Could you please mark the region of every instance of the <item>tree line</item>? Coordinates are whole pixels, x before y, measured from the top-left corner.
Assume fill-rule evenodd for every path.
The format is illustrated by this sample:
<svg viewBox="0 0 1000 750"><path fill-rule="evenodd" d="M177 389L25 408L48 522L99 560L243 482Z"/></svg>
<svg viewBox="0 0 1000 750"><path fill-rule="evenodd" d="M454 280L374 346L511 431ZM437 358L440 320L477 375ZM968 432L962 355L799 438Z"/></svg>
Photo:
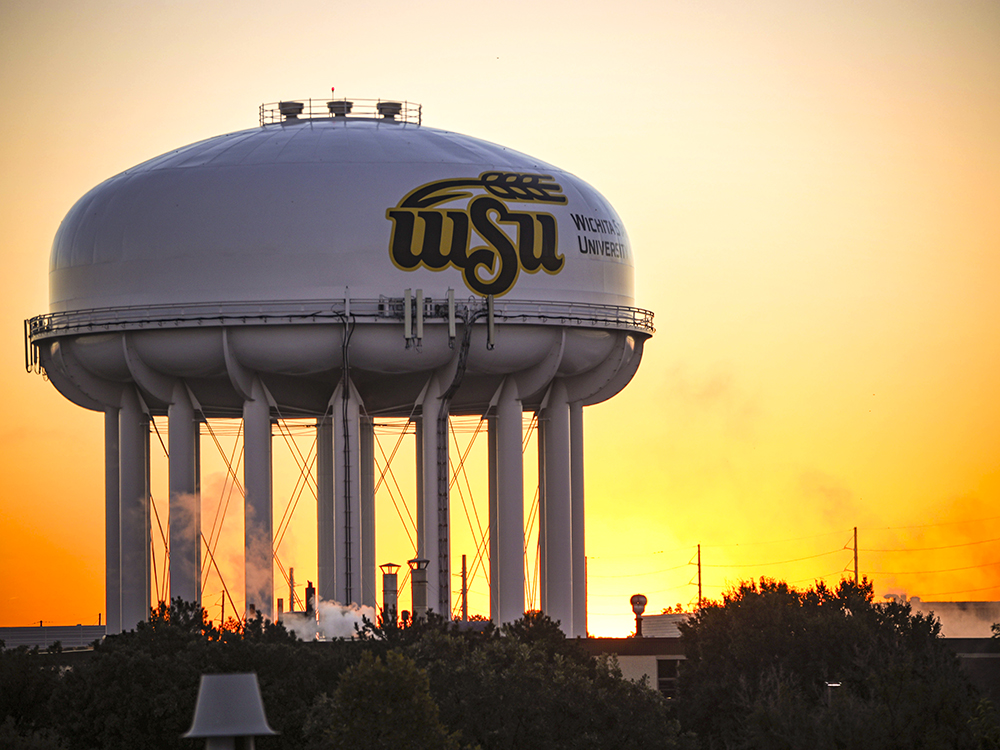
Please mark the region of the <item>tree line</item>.
<svg viewBox="0 0 1000 750"><path fill-rule="evenodd" d="M154 610L135 630L97 642L92 653L68 666L64 655L20 648L0 651L0 749L54 750L199 747L202 741L181 739L191 723L202 673L256 672L270 724L280 734L256 739L258 748L437 750L667 748L682 750L756 748L1000 748L1000 721L995 708L969 685L933 618L913 613L904 602L874 602L870 583L844 581L834 590L821 583L805 591L765 578L739 585L717 602L706 602L681 628L684 653L676 700L668 700L650 685L624 679L613 657L591 658L542 613L530 613L505 627L468 630L435 617L402 623L367 623L353 639L304 643L280 625L260 618L219 628L196 606L177 600Z"/></svg>

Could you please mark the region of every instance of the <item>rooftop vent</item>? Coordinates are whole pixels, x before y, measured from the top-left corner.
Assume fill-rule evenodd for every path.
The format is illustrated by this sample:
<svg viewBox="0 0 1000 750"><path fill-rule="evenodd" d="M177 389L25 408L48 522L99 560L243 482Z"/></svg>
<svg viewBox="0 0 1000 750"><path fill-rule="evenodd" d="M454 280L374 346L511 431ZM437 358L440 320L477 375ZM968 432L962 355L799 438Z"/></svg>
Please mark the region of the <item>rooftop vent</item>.
<svg viewBox="0 0 1000 750"><path fill-rule="evenodd" d="M345 100L327 101L328 112L332 115L339 117L344 117L352 112L353 102Z"/></svg>
<svg viewBox="0 0 1000 750"><path fill-rule="evenodd" d="M284 102L279 102L279 111L282 116L287 119L297 119L299 115L303 113L304 105L302 102L294 101L286 101Z"/></svg>
<svg viewBox="0 0 1000 750"><path fill-rule="evenodd" d="M378 102L377 107L378 113L387 119L394 120L401 112L402 108L402 104L399 102L384 101L386 102Z"/></svg>
<svg viewBox="0 0 1000 750"><path fill-rule="evenodd" d="M342 123L348 118L363 118L418 125L422 123L422 108L420 104L406 101L373 99L313 99L287 100L262 104L259 109L260 125L276 124L290 121L294 122L306 119L335 119Z"/></svg>

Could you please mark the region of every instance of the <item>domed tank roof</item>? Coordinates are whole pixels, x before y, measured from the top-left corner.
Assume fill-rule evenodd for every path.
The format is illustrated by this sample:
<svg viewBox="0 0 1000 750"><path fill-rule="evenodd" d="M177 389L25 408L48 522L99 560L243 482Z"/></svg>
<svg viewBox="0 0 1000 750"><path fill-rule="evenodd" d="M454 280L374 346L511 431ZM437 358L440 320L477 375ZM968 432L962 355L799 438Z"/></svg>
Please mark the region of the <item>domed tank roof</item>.
<svg viewBox="0 0 1000 750"><path fill-rule="evenodd" d="M110 178L87 193L68 213L55 237L50 266L50 308L53 313L130 306L399 296L409 287L438 297L452 287L458 297L491 294L519 300L558 301L627 306L633 305L633 264L627 234L612 206L586 182L539 159L476 138L386 117L322 117L290 119L208 139L167 153Z"/></svg>

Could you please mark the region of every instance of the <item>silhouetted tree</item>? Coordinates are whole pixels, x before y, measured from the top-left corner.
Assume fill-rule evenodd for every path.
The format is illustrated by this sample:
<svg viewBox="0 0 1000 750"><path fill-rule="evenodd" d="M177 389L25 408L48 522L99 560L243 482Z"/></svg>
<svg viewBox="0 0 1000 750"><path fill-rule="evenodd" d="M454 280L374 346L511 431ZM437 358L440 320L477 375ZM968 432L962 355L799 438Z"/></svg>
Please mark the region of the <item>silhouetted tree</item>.
<svg viewBox="0 0 1000 750"><path fill-rule="evenodd" d="M431 696L426 673L418 668L413 660L396 651L389 651L384 660L366 652L358 663L344 672L333 697L321 696L315 703L308 722L308 732L311 748L351 748L355 750L458 750L458 743L441 722L438 707Z"/></svg>
<svg viewBox="0 0 1000 750"><path fill-rule="evenodd" d="M911 748L976 747L979 740L970 724L978 703L973 690L959 670L957 659L941 640L940 625L934 618L912 612L907 602L873 603L872 584L842 581L835 591L822 584L801 592L782 582L762 578L758 583L744 583L725 595L721 603L709 602L680 628L686 656L679 678L679 713L683 726L696 732L706 748Z"/></svg>
<svg viewBox="0 0 1000 750"><path fill-rule="evenodd" d="M169 607L162 605L134 630L104 639L90 655L62 673L46 664L37 652L7 651L0 658L0 743L39 750L117 750L127 748L192 748L192 741L180 739L193 717L200 676L205 673L256 672L269 721L280 736L257 738L259 750L305 748L311 741L330 748L342 736L346 745L358 747L364 732L376 731L375 746L406 747L410 739L420 747L539 750L657 749L684 747L659 692L622 678L615 661L590 658L563 636L556 623L536 612L500 630L489 626L475 631L433 616L400 626L392 623L366 624L358 639L320 643L302 643L281 626L258 618L237 627L216 628L198 606L176 600Z"/></svg>

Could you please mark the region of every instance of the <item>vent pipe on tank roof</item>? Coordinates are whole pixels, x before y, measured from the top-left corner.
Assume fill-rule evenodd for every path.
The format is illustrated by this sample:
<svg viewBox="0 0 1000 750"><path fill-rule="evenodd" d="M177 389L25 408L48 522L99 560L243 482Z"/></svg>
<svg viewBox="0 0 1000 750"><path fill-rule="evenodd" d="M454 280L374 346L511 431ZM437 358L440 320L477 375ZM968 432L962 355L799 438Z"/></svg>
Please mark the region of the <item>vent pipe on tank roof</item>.
<svg viewBox="0 0 1000 750"><path fill-rule="evenodd" d="M327 106L330 114L336 117L344 117L352 112L353 102L345 100L340 100L338 101L328 101Z"/></svg>
<svg viewBox="0 0 1000 750"><path fill-rule="evenodd" d="M386 102L377 102L377 110L380 115L386 119L393 120L401 113L402 108L402 104L399 102L384 101Z"/></svg>
<svg viewBox="0 0 1000 750"><path fill-rule="evenodd" d="M299 115L303 112L304 106L303 102L289 101L279 102L279 112L287 120L297 119Z"/></svg>

